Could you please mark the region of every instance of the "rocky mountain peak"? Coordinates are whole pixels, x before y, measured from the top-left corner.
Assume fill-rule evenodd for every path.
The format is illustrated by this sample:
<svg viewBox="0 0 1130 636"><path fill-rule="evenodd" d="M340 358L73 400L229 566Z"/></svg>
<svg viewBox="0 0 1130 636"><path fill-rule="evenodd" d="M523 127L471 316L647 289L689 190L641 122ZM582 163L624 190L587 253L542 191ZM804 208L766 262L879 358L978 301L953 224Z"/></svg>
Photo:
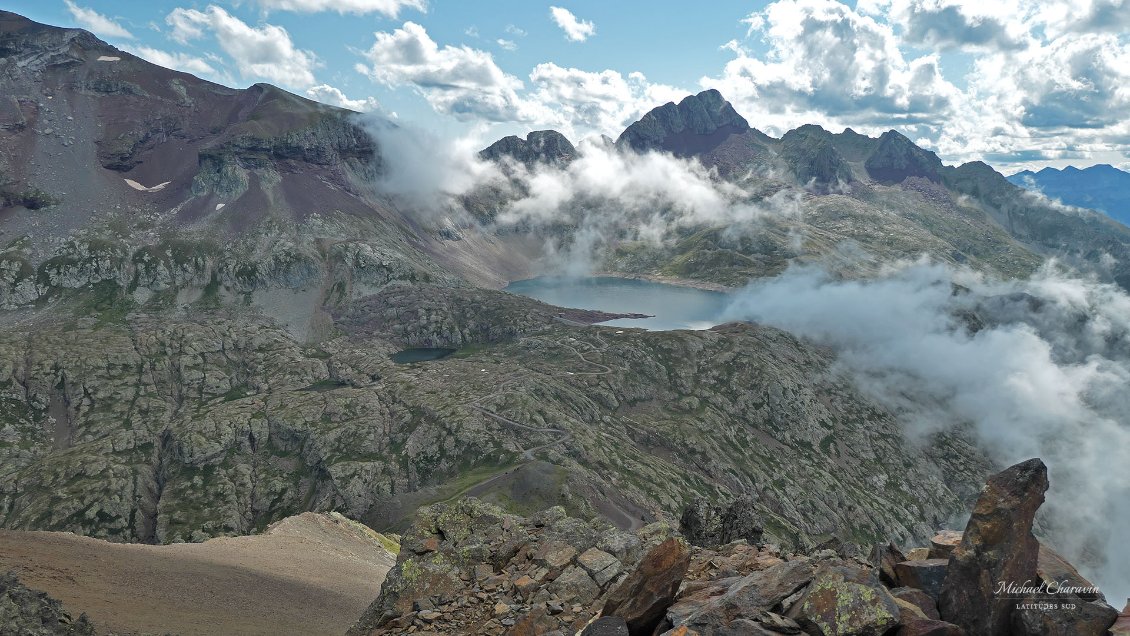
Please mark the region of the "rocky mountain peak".
<svg viewBox="0 0 1130 636"><path fill-rule="evenodd" d="M819 126L809 124L787 132L782 138L780 144L780 155L793 172L799 183L821 189L840 182L849 182L854 178L849 165L834 144L833 135Z"/></svg>
<svg viewBox="0 0 1130 636"><path fill-rule="evenodd" d="M677 104L669 102L648 112L638 121L629 126L618 138L617 143L637 151L664 150L680 155L695 154L703 144L701 140L696 143L695 137L706 138L723 138L750 130L749 124L717 90L711 88L696 95L687 96Z"/></svg>
<svg viewBox="0 0 1130 636"><path fill-rule="evenodd" d="M891 130L880 136L877 147L865 163L868 174L874 179L882 183L899 183L908 177L921 177L939 183L942 163L935 153L923 149L915 145L909 138L894 130Z"/></svg>
<svg viewBox="0 0 1130 636"><path fill-rule="evenodd" d="M560 132L553 130L531 131L525 139L512 135L502 138L480 152L480 158L497 161L507 157L522 163L529 167L539 163L548 164L566 164L573 160L577 154L575 146Z"/></svg>

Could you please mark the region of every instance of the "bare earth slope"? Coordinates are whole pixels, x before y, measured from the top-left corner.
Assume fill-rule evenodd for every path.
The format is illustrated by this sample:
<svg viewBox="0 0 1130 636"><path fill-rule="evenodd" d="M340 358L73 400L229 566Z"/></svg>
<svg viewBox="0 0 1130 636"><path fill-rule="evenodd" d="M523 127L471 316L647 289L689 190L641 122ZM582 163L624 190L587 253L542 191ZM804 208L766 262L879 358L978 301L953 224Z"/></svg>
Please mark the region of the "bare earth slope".
<svg viewBox="0 0 1130 636"><path fill-rule="evenodd" d="M382 580L396 559L380 536L337 515L306 513L280 521L262 535L213 539L202 543L159 546L116 544L66 533L0 531L0 570L14 570L26 586L49 593L73 613L86 612L101 633L238 634L342 634L378 593Z"/></svg>

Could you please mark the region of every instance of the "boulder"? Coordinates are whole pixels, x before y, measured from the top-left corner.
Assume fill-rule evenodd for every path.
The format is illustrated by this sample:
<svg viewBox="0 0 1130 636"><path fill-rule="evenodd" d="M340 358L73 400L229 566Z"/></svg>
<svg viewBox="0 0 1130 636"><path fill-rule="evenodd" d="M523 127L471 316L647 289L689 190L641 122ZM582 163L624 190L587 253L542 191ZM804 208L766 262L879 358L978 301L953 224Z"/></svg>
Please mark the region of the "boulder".
<svg viewBox="0 0 1130 636"><path fill-rule="evenodd" d="M601 613L605 616L618 616L624 619L632 636L650 636L673 601L690 564L690 553L686 545L676 539L667 539L650 550L635 569L608 595Z"/></svg>
<svg viewBox="0 0 1130 636"><path fill-rule="evenodd" d="M939 620L940 618L935 599L931 597L920 589L908 587L900 587L889 590L896 599L912 603L920 609L928 619Z"/></svg>
<svg viewBox="0 0 1130 636"><path fill-rule="evenodd" d="M999 585L1017 586L1038 584L1037 564L1039 544L1032 532L1033 519L1048 487L1047 468L1040 459L1030 459L991 476L981 491L960 543L952 552L939 599L939 610L942 618L960 626L970 633L980 636L1008 636L1012 627L1011 616L1015 601L996 594Z"/></svg>
<svg viewBox="0 0 1130 636"><path fill-rule="evenodd" d="M577 563L586 570L601 588L620 573L622 568L621 562L612 555L597 548L591 548L577 557Z"/></svg>
<svg viewBox="0 0 1130 636"><path fill-rule="evenodd" d="M905 623L895 632L895 636L966 636L966 632L959 626L944 621L927 619L921 619Z"/></svg>
<svg viewBox="0 0 1130 636"><path fill-rule="evenodd" d="M954 530L942 530L931 539L928 558L933 559L948 559L955 547L960 543L963 532Z"/></svg>
<svg viewBox="0 0 1130 636"><path fill-rule="evenodd" d="M575 566L569 566L548 587L550 593L562 600L586 605L592 602L600 593L600 588L582 568Z"/></svg>
<svg viewBox="0 0 1130 636"><path fill-rule="evenodd" d="M889 543L885 545L881 544L876 544L872 552L871 561L874 567L878 570L881 582L890 587L895 587L899 586L895 569L896 564L908 560L894 543Z"/></svg>
<svg viewBox="0 0 1130 636"><path fill-rule="evenodd" d="M939 597L948 567L949 562L945 559L926 559L915 561L906 561L896 564L896 572L898 580L901 586L920 589L936 601Z"/></svg>
<svg viewBox="0 0 1130 636"><path fill-rule="evenodd" d="M899 623L904 624L917 620L929 618L918 606L908 601L895 597L895 600L900 609L899 616Z"/></svg>
<svg viewBox="0 0 1130 636"><path fill-rule="evenodd" d="M924 560L929 558L929 548L919 547L909 550L906 554L906 560L911 561Z"/></svg>
<svg viewBox="0 0 1130 636"><path fill-rule="evenodd" d="M569 564L577 554L577 549L567 543L550 541L543 544L534 554L534 561L539 565L543 565L550 568L562 568Z"/></svg>
<svg viewBox="0 0 1130 636"><path fill-rule="evenodd" d="M815 567L808 559L796 559L777 564L742 577L734 577L707 582L690 583L667 612L667 621L673 627L683 626L695 632L707 633L741 633L738 621L750 621L763 624L769 621L767 615L808 584L812 579Z"/></svg>
<svg viewBox="0 0 1130 636"><path fill-rule="evenodd" d="M1015 603L1012 615L1012 634L1019 636L1105 636L1118 617L1118 611L1102 601L1089 602L1070 594L1037 594Z"/></svg>
<svg viewBox="0 0 1130 636"><path fill-rule="evenodd" d="M901 609L895 599L878 581L878 577L873 572L845 564L824 563L819 566L810 585L800 600L789 612L789 616L812 634L814 630L824 636L880 636L899 624Z"/></svg>

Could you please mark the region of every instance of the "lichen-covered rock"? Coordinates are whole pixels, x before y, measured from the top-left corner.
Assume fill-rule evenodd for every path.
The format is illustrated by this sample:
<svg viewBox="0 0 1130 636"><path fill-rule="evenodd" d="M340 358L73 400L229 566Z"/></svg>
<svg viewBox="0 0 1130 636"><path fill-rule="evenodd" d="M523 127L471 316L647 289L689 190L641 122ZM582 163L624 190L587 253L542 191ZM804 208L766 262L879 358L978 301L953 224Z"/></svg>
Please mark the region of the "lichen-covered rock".
<svg viewBox="0 0 1130 636"><path fill-rule="evenodd" d="M900 608L893 597L879 582L875 573L848 565L823 564L815 572L811 583L802 597L788 614L803 626L817 630L825 636L880 636L899 624Z"/></svg>

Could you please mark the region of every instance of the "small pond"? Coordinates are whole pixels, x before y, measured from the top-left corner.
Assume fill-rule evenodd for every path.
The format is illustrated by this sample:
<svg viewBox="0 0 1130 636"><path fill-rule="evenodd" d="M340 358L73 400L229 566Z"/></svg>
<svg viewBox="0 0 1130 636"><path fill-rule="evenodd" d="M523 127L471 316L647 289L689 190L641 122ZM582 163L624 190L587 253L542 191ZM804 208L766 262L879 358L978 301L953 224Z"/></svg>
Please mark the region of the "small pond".
<svg viewBox="0 0 1130 636"><path fill-rule="evenodd" d="M405 364L429 361L441 359L455 353L458 349L446 348L410 348L389 355L392 361L399 364Z"/></svg>

